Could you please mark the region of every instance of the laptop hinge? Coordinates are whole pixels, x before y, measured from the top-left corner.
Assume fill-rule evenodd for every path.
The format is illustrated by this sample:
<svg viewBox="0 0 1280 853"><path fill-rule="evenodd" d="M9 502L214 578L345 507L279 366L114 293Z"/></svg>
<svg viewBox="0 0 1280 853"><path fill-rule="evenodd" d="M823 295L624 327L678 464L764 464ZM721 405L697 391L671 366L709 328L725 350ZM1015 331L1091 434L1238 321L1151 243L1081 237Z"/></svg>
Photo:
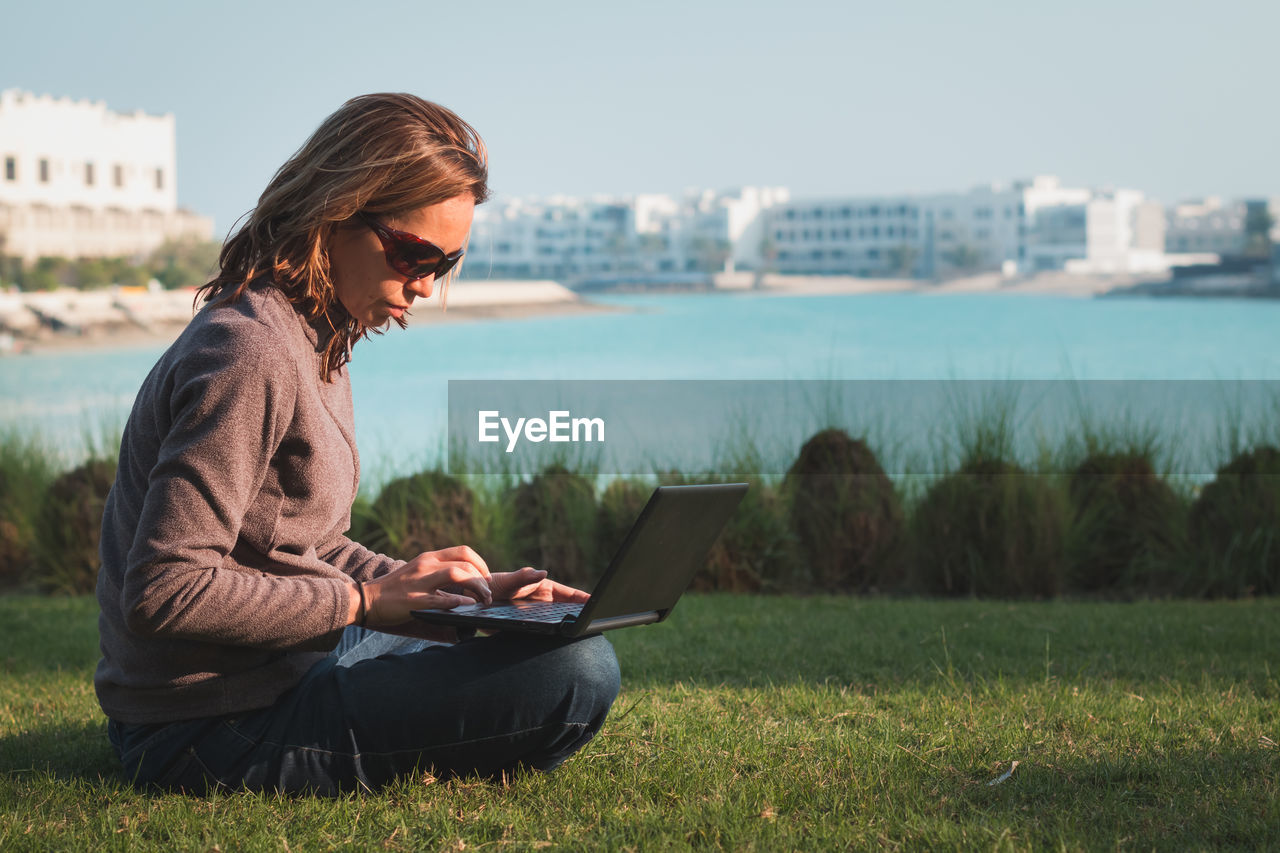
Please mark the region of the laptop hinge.
<svg viewBox="0 0 1280 853"><path fill-rule="evenodd" d="M658 611L648 611L646 612L591 620L587 628L588 633L638 625L649 624L659 621L660 616Z"/></svg>

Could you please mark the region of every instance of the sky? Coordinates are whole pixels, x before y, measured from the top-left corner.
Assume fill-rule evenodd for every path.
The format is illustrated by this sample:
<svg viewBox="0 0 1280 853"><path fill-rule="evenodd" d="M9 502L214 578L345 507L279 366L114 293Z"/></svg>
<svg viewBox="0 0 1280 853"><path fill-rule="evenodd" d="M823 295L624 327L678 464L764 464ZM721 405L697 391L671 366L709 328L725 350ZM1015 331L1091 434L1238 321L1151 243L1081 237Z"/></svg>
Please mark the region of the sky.
<svg viewBox="0 0 1280 853"><path fill-rule="evenodd" d="M787 186L795 197L950 191L1041 174L1056 174L1070 185L1134 187L1166 203L1199 196L1280 196L1280 54L1280 4L1273 0L1013 2L751 2L501 2L241 2L10 2L3 13L0 88L104 101L115 111L173 112L177 120L179 204L213 217L219 235L254 204L276 168L348 97L370 91L409 91L451 107L480 131L491 152L491 186L498 196L623 194L751 185Z"/></svg>

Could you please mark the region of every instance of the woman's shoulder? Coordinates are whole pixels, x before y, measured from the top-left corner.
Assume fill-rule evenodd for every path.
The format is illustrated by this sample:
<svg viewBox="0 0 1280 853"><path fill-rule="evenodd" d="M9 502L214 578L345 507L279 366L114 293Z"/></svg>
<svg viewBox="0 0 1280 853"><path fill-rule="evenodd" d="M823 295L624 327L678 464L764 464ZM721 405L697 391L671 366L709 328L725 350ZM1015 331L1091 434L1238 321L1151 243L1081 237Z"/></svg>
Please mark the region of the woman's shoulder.
<svg viewBox="0 0 1280 853"><path fill-rule="evenodd" d="M238 296L218 298L206 304L197 314L187 329L193 345L200 346L233 344L242 352L269 352L282 355L283 351L314 352L314 343L309 339L314 335L305 321L280 290L273 285L255 283L245 288Z"/></svg>
<svg viewBox="0 0 1280 853"><path fill-rule="evenodd" d="M219 299L205 304L162 358L159 367L165 372L190 378L239 375L256 376L256 381L296 380L298 367L315 359L314 345L308 339L305 322L278 289L269 286L263 287L249 286L235 299Z"/></svg>

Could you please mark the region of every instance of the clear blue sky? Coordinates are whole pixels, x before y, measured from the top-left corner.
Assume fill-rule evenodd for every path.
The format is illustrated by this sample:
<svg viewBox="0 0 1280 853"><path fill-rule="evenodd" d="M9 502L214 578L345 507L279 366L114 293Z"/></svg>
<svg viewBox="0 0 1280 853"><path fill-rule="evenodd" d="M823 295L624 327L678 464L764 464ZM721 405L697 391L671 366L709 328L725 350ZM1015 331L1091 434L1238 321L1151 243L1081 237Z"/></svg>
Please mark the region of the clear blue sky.
<svg viewBox="0 0 1280 853"><path fill-rule="evenodd" d="M332 2L27 2L4 10L0 87L104 100L113 110L171 111L177 115L180 202L215 218L220 233L253 204L274 170L343 99L368 90L408 90L450 106L475 125L490 145L492 184L503 195L674 192L692 186L786 185L798 196L935 191L1041 173L1056 173L1071 184L1133 186L1167 202L1194 195L1280 195L1279 6L1274 0L1019 2L644 2Z"/></svg>

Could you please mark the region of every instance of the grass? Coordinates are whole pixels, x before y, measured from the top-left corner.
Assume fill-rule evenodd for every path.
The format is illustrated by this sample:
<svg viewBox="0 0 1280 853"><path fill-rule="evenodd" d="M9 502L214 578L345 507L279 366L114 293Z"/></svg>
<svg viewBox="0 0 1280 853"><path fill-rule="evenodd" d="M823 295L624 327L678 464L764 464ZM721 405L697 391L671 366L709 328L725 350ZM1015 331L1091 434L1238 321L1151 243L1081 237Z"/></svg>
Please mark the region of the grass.
<svg viewBox="0 0 1280 853"><path fill-rule="evenodd" d="M380 793L332 800L236 793L200 798L138 795L118 777L89 682L96 657L95 603L83 598L0 597L0 850L228 850L839 849L1119 849L1276 848L1280 843L1280 738L1280 601L1096 603L1025 603L708 595L687 597L666 624L612 633L623 671L624 690L601 736L553 775L522 775L507 784L413 778ZM1018 763L1010 779L989 784Z"/></svg>

